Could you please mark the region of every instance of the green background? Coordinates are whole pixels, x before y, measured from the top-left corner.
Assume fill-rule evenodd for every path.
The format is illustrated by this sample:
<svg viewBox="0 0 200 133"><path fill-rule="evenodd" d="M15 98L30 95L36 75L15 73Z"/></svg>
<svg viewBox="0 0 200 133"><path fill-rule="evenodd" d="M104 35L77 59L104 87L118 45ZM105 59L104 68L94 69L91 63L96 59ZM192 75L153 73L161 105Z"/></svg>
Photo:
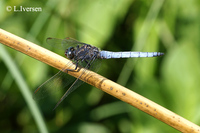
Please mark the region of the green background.
<svg viewBox="0 0 200 133"><path fill-rule="evenodd" d="M151 58L117 59L103 60L100 69L98 73L130 89L172 111L200 126L200 81L200 53L200 1L198 0L101 0L25 0L0 0L0 28L51 50L63 56L63 52L49 46L45 41L47 37L64 38L69 36L86 43L91 44L105 50L116 51L131 51L162 52L166 54L162 57ZM46 132L109 133L159 133L178 132L178 131L143 112L107 94L96 88L86 84L83 85L64 100L55 111L52 111L53 107L58 100L55 95L50 95L46 98L37 102L32 100L32 95L35 89L58 71L50 66L10 48L6 47L0 44L0 130L5 133L12 132L30 132ZM42 8L42 12L32 12L20 11L20 6L25 7L38 7ZM58 93L58 97L62 96L67 88ZM6 10L8 6L11 6L11 11ZM18 10L14 12L14 6Z"/></svg>

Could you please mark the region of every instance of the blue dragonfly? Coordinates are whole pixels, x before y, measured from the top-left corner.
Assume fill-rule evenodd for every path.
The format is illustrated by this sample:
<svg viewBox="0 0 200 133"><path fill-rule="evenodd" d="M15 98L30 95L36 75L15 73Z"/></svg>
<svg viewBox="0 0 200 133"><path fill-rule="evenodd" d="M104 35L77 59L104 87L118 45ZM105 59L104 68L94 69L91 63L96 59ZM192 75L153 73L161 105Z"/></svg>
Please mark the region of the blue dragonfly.
<svg viewBox="0 0 200 133"><path fill-rule="evenodd" d="M127 58L148 57L155 57L164 55L164 53L158 52L134 52L130 51L126 52L116 52L100 50L100 49L94 46L81 42L69 37L68 37L64 39L51 38L47 38L47 43L52 46L56 48L61 49L65 51L65 56L73 62L69 63L56 74L41 85L36 89L34 93L33 98L37 100L45 97L52 93L54 93L58 90L62 89L68 86L70 87L68 89L60 99L56 105L54 109L58 107L58 106L70 93L76 89L82 84L85 83L82 81L78 79L86 72L84 71L80 74L78 78L73 78L72 76L68 75L68 71L78 71L78 66L80 66L86 69L89 69L93 71L97 72L102 59L123 58ZM76 65L75 69L69 69L71 65L73 65L74 64Z"/></svg>

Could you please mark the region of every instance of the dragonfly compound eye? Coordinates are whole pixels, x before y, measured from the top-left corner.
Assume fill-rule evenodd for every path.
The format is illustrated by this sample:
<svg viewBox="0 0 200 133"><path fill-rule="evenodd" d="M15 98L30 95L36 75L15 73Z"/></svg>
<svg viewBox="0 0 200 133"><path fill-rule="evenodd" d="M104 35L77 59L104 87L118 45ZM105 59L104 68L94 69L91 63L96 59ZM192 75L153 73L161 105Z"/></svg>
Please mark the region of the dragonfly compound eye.
<svg viewBox="0 0 200 133"><path fill-rule="evenodd" d="M66 55L68 59L73 59L74 57L74 48L72 47L70 47L66 50L65 55Z"/></svg>

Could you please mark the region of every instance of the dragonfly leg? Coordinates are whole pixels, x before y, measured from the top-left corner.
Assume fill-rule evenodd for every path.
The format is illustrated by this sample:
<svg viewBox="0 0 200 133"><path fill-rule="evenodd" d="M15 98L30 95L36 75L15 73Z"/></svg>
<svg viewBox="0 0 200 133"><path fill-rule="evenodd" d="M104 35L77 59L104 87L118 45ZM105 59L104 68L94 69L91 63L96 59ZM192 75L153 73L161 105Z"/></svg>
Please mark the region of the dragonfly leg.
<svg viewBox="0 0 200 133"><path fill-rule="evenodd" d="M89 60L89 63L86 59L84 60L81 61L85 61L87 65L87 66L89 69L91 65L96 58L96 55L93 55L91 60Z"/></svg>
<svg viewBox="0 0 200 133"><path fill-rule="evenodd" d="M78 65L78 61L77 59L76 64L75 71L77 69Z"/></svg>
<svg viewBox="0 0 200 133"><path fill-rule="evenodd" d="M66 72L71 71L76 71L78 66L78 61L76 61L76 65L75 69L65 69L68 71Z"/></svg>

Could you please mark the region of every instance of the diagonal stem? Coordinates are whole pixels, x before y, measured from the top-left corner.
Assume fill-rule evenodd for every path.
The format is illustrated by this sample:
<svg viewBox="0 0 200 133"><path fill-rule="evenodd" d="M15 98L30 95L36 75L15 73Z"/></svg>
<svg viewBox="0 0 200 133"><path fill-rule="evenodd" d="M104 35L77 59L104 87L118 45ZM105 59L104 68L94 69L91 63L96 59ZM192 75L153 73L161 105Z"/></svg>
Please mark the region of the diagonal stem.
<svg viewBox="0 0 200 133"><path fill-rule="evenodd" d="M200 132L200 127L197 125L174 113L161 106L142 96L106 78L91 71L83 69L80 69L80 71L75 73L69 71L69 74L77 78L78 78L80 74L84 71L85 71L81 77L80 76L80 80L81 80L88 83L117 98L131 105L152 116L161 121L182 132ZM28 41L21 38L12 34L1 29L0 30L0 43L1 43L19 51L25 54L54 67L60 70L69 62L69 60L54 53L48 50ZM77 66L73 65L70 69L73 69Z"/></svg>

